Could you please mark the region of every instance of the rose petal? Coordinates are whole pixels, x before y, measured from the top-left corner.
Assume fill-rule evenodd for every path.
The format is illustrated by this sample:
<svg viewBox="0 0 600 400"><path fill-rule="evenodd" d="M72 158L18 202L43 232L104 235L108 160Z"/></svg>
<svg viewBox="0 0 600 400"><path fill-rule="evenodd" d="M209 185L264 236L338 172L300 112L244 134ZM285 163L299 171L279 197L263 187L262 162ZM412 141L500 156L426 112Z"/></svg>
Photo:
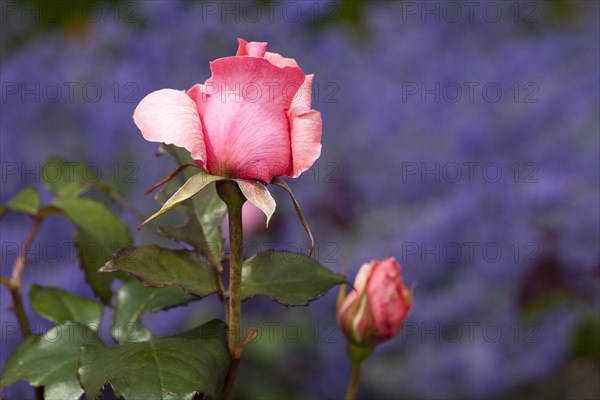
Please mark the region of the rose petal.
<svg viewBox="0 0 600 400"><path fill-rule="evenodd" d="M355 300L357 298L358 294L355 290L353 290L346 296L342 303L337 311L337 320L340 325L342 324L342 320L346 311Z"/></svg>
<svg viewBox="0 0 600 400"><path fill-rule="evenodd" d="M161 142L186 148L191 154L192 158L203 163L206 161L206 151L200 118L195 102L183 91L171 89L163 89L151 93L143 98L134 111L133 118L145 139L154 142Z"/></svg>
<svg viewBox="0 0 600 400"><path fill-rule="evenodd" d="M377 262L372 260L370 263L366 263L362 265L357 274L355 278L354 284L354 288L360 293L362 293L366 287L369 278L373 269Z"/></svg>
<svg viewBox="0 0 600 400"><path fill-rule="evenodd" d="M314 75L310 74L305 76L305 80L296 94L293 99L292 104L290 108L292 109L296 107L304 107L308 109L312 108L311 107L312 93L312 87Z"/></svg>
<svg viewBox="0 0 600 400"><path fill-rule="evenodd" d="M268 60L272 64L276 66L281 68L286 67L293 67L300 68L296 61L292 58L288 58L284 57L277 53L267 52L264 54L264 58Z"/></svg>
<svg viewBox="0 0 600 400"><path fill-rule="evenodd" d="M292 153L293 171L290 177L295 178L308 169L314 164L315 160L319 158L321 151L322 121L320 112L314 110L310 110L305 107L296 107L290 113L290 120Z"/></svg>
<svg viewBox="0 0 600 400"><path fill-rule="evenodd" d="M363 293L372 270L376 263L375 261L371 261L370 263L366 263L361 266L355 278L353 286L354 289L347 295L342 303L338 312L338 318L341 318L349 306L355 301L357 297Z"/></svg>
<svg viewBox="0 0 600 400"><path fill-rule="evenodd" d="M229 57L219 59L211 63L212 77L205 82L205 86L217 91L207 98L202 117L207 154L208 170L217 175L260 180L269 183L274 176L288 176L292 171L292 159L289 122L286 113L296 92L304 81L305 77L301 69L289 67L281 68L274 66L265 59L250 57Z"/></svg>
<svg viewBox="0 0 600 400"><path fill-rule="evenodd" d="M202 118L204 107L208 99L211 94L210 88L208 88L204 85L200 84L195 84L186 92L189 97L196 103L196 107L201 118Z"/></svg>
<svg viewBox="0 0 600 400"><path fill-rule="evenodd" d="M248 42L244 39L238 38L239 47L237 51L236 56L250 56L255 57L264 58L267 49L268 43L266 42Z"/></svg>
<svg viewBox="0 0 600 400"><path fill-rule="evenodd" d="M400 273L400 266L393 258L389 258L377 264L372 272L368 282L368 298L375 324L380 335L390 337L394 336L400 328L405 317L410 309L410 305L404 295L404 287Z"/></svg>

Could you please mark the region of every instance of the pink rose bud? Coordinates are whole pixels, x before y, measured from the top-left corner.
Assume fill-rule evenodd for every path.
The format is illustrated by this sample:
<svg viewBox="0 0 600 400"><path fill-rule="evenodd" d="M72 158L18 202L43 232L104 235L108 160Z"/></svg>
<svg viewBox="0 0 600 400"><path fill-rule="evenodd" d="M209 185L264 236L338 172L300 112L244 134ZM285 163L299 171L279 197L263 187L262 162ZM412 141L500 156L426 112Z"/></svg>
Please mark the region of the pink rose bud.
<svg viewBox="0 0 600 400"><path fill-rule="evenodd" d="M394 258L388 258L381 261L372 261L363 265L358 272L354 284L355 289L345 298L338 309L337 317L338 323L344 333L352 343L361 346L373 346L383 342L395 336L399 330L412 305L411 295L408 289L404 286L401 275L401 268Z"/></svg>
<svg viewBox="0 0 600 400"><path fill-rule="evenodd" d="M230 178L253 179L270 183L274 177L297 177L312 166L316 159L320 156L322 128L321 114L311 108L313 74L306 75L294 59L267 51L267 42L248 42L239 38L239 47L235 56L223 57L211 62L210 67L212 74L203 84L196 84L186 91L163 89L151 93L141 100L132 117L147 141L167 143L186 148L198 165L211 174Z"/></svg>

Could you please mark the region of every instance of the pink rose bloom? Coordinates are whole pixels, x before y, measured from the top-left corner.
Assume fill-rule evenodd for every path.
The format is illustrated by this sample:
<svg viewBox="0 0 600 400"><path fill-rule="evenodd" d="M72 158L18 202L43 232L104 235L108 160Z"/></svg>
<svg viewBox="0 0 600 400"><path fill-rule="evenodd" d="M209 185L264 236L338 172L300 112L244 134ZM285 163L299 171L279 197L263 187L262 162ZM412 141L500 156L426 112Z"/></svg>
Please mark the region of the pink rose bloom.
<svg viewBox="0 0 600 400"><path fill-rule="evenodd" d="M321 147L322 122L320 112L311 109L311 97L313 75L305 75L294 59L283 57L276 53L267 52L267 42L248 42L239 38L239 47L235 56L220 58L210 63L211 77L203 84L196 84L186 91L163 89L151 93L141 100L132 117L147 141L162 142L186 148L198 165L211 174L230 178L253 179L269 183L275 177L296 177L309 168L320 155Z"/></svg>
<svg viewBox="0 0 600 400"><path fill-rule="evenodd" d="M394 337L399 330L412 305L409 292L403 283L401 275L401 268L394 258L388 258L382 261L372 261L362 266L357 274L354 284L355 289L345 298L338 310L337 317L338 323L345 334L353 343L364 346L373 346Z"/></svg>

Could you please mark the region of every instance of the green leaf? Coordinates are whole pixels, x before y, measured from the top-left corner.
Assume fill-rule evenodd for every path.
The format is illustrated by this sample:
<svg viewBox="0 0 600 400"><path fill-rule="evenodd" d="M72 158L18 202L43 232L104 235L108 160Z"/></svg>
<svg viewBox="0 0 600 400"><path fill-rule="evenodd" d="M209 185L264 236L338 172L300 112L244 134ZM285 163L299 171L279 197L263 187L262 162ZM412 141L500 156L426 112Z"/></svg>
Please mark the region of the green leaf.
<svg viewBox="0 0 600 400"><path fill-rule="evenodd" d="M99 268L107 262L115 251L132 243L127 226L123 224L112 210L102 203L93 199L72 197L65 197L53 200L51 205L59 209L73 222L77 229L76 239L78 254L86 279L94 291L105 304L109 304L112 296L111 283L114 276L97 273Z"/></svg>
<svg viewBox="0 0 600 400"><path fill-rule="evenodd" d="M44 287L34 284L31 288L29 294L32 308L39 315L57 324L62 324L68 322L76 322L93 330L97 330L102 317L102 305L95 301L74 295L57 288Z"/></svg>
<svg viewBox="0 0 600 400"><path fill-rule="evenodd" d="M46 186L55 194L59 197L77 197L88 189L92 183L98 179L98 171L89 169L84 163L78 162L69 162L57 157L51 157L44 165L42 169L42 178Z"/></svg>
<svg viewBox="0 0 600 400"><path fill-rule="evenodd" d="M242 270L242 300L258 295L264 295L284 305L306 305L311 301L321 296L335 285L345 283L344 276L332 272L317 261L302 254L283 251L267 251L253 256L244 262Z"/></svg>
<svg viewBox="0 0 600 400"><path fill-rule="evenodd" d="M40 196L36 189L29 187L22 190L18 193L6 204L6 208L12 210L10 211L25 213L33 215L36 215L39 211L41 201Z"/></svg>
<svg viewBox="0 0 600 400"><path fill-rule="evenodd" d="M230 358L226 345L225 326L221 321L215 320L179 335L154 338L144 342L131 342L113 346L86 346L82 348L78 373L86 395L89 399L98 398L103 385L110 383L114 390L127 399L193 399L198 392L206 398L219 398L229 366Z"/></svg>
<svg viewBox="0 0 600 400"><path fill-rule="evenodd" d="M266 185L258 181L243 179L236 179L240 189L246 198L266 215L267 219L266 224L267 227L276 207L276 203L267 188Z"/></svg>
<svg viewBox="0 0 600 400"><path fill-rule="evenodd" d="M211 183L222 179L224 178L212 175L203 172L199 172L194 175L185 182L163 205L160 210L144 221L140 226L140 228L149 222L180 204L193 196Z"/></svg>
<svg viewBox="0 0 600 400"><path fill-rule="evenodd" d="M166 225L158 227L158 232L162 235L172 240L179 242L184 242L190 244L196 252L207 255L215 265L220 267L223 256L223 248L224 238L221 229L222 222L226 213L226 205L217 197L214 187L203 190L191 199L181 204L181 209L186 215L186 221L181 225Z"/></svg>
<svg viewBox="0 0 600 400"><path fill-rule="evenodd" d="M87 344L102 344L95 332L86 327L73 323L68 323L54 327L44 334L30 337L11 355L5 366L0 384L0 389L19 380L24 380L35 386L44 386L45 400L78 400L83 393L77 378L77 364L80 347Z"/></svg>
<svg viewBox="0 0 600 400"><path fill-rule="evenodd" d="M216 266L221 268L221 261L223 257L223 246L224 240L221 229L221 225L226 214L227 210L225 203L219 198L213 184L210 185L188 200L181 203L178 209L182 211L186 216L185 222L179 226L172 225L160 226L158 232L168 238L180 242L184 242L193 246L196 252L207 255ZM162 205L184 184L185 180L191 178L198 170L188 168L169 182L166 187L159 191L154 198ZM188 151L172 145L161 145L161 152L165 152L173 156L179 165L183 165L193 163Z"/></svg>
<svg viewBox="0 0 600 400"><path fill-rule="evenodd" d="M123 271L135 277L147 286L154 287L162 287L175 286L197 297L205 297L218 291L218 283L216 271L210 262L202 255L185 250L177 250L162 248L155 245L125 248L117 252L111 261L107 262L105 266L100 269L101 272L110 272Z"/></svg>
<svg viewBox="0 0 600 400"><path fill-rule="evenodd" d="M114 318L112 332L113 338L119 342L138 341L148 340L152 335L141 323L141 318L145 313L158 311L185 304L196 299L195 297L183 292L176 287L156 288L145 287L139 282L135 280L131 280L123 283L117 294L117 301Z"/></svg>

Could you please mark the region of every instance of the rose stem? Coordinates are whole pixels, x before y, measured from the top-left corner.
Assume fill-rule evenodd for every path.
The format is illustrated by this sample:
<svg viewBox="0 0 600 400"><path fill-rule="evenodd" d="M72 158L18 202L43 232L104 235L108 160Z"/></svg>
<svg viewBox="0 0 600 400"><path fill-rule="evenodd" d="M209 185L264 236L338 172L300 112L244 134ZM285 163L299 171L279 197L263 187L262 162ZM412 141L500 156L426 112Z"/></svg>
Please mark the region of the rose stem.
<svg viewBox="0 0 600 400"><path fill-rule="evenodd" d="M19 255L13 265L11 278L7 285L11 293L13 304L13 310L21 328L22 334L24 339L28 338L31 334L31 332L27 318L24 310L22 296L22 278L26 262L26 257L30 247L38 232L43 219L35 216L33 225Z"/></svg>
<svg viewBox="0 0 600 400"><path fill-rule="evenodd" d="M355 400L357 395L360 381L360 377L361 367L362 362L352 362L351 374L347 390L345 397L345 400Z"/></svg>
<svg viewBox="0 0 600 400"><path fill-rule="evenodd" d="M12 302L12 308L20 327L23 338L24 340L31 336L31 330L24 308L22 293L22 278L26 262L26 258L30 248L39 230L43 217L35 216L34 223L20 252L13 265L11 279L9 280L3 277L0 281L8 288L11 294ZM35 387L36 399L44 399L43 387Z"/></svg>
<svg viewBox="0 0 600 400"><path fill-rule="evenodd" d="M217 182L217 192L226 204L228 209L229 223L230 247L229 270L229 284L228 291L229 311L227 316L228 340L228 347L231 358L231 364L227 377L223 393L223 399L228 400L232 399L238 365L240 361L240 353L236 351L240 341L241 311L241 282L243 255L242 256L243 244L242 213L242 207L246 199L235 181L226 180Z"/></svg>
<svg viewBox="0 0 600 400"><path fill-rule="evenodd" d="M356 399L359 387L362 362L372 354L374 347L370 346L358 345L348 341L347 351L352 364L352 367L350 379L345 397L345 400L352 400Z"/></svg>

